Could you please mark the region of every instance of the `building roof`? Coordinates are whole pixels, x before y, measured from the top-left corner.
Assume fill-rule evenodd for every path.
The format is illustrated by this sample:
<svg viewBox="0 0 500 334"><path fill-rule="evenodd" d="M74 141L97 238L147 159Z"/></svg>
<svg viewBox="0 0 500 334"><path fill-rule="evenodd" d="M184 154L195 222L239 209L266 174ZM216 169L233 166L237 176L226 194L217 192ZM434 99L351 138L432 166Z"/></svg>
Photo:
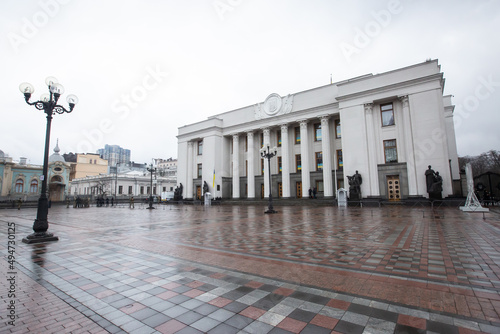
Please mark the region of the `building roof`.
<svg viewBox="0 0 500 334"><path fill-rule="evenodd" d="M60 150L58 146L58 139L56 145L54 149L54 153L49 157L49 162L65 162L65 159L59 154Z"/></svg>

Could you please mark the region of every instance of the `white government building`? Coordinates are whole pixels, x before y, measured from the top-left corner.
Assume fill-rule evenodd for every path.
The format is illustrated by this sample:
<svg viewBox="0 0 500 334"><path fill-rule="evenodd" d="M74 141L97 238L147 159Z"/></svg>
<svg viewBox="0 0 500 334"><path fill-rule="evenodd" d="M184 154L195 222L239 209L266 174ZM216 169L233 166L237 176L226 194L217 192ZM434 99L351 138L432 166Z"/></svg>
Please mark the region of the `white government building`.
<svg viewBox="0 0 500 334"><path fill-rule="evenodd" d="M203 121L178 128L178 168L177 183L183 185L183 195L185 199L201 198L205 181L213 197L240 199L267 198L269 193L268 160L261 157L260 148L276 148L277 154L270 161L271 186L273 198L308 198L310 189L316 188L319 197L334 198L337 188L349 188L347 177L359 172L362 178L361 197L394 200L428 197L425 172L430 164L443 178L443 198L460 192L460 181L451 96L443 96L445 80L437 60L429 60L423 63L375 75L371 74L284 96L272 93L261 103L215 115Z"/></svg>

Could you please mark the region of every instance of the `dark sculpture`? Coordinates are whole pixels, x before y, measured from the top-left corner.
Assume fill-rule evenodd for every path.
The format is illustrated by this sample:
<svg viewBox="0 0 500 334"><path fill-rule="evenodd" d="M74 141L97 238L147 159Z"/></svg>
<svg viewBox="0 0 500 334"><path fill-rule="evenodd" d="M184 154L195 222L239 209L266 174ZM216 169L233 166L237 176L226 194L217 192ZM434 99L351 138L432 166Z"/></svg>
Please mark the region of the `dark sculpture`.
<svg viewBox="0 0 500 334"><path fill-rule="evenodd" d="M205 193L209 192L209 187L206 181L204 181L203 190L204 195Z"/></svg>
<svg viewBox="0 0 500 334"><path fill-rule="evenodd" d="M174 201L179 201L183 199L182 192L183 194L183 187L181 182L180 185L181 186L176 187L174 191Z"/></svg>
<svg viewBox="0 0 500 334"><path fill-rule="evenodd" d="M357 169L355 174L351 176L347 176L349 183L349 199L352 200L360 200L361 198L361 192L362 176L358 173Z"/></svg>
<svg viewBox="0 0 500 334"><path fill-rule="evenodd" d="M428 169L425 173L426 179L427 190L430 199L442 199L442 190L443 190L442 186L443 180L441 176L440 177L439 172L434 172L434 169L433 171L430 165L429 164Z"/></svg>

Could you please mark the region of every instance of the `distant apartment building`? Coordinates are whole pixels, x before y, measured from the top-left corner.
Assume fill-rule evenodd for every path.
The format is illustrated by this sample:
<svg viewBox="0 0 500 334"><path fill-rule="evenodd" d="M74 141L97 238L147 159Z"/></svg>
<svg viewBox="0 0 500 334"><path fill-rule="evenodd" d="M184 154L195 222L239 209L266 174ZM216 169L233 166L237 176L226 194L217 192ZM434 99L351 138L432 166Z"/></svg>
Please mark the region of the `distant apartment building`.
<svg viewBox="0 0 500 334"><path fill-rule="evenodd" d="M71 180L81 178L88 176L93 176L108 173L108 161L101 158L99 154L87 153L83 154L77 153L76 163L71 163L71 172L70 176Z"/></svg>
<svg viewBox="0 0 500 334"><path fill-rule="evenodd" d="M155 163L158 170L161 176L170 177L176 177L177 175L177 159L169 158L167 159L155 159Z"/></svg>
<svg viewBox="0 0 500 334"><path fill-rule="evenodd" d="M116 166L117 163L125 163L125 164L130 162L131 151L127 149L122 148L117 145L108 145L107 143L103 149L98 149L97 152L101 157L103 159L107 160L109 166Z"/></svg>

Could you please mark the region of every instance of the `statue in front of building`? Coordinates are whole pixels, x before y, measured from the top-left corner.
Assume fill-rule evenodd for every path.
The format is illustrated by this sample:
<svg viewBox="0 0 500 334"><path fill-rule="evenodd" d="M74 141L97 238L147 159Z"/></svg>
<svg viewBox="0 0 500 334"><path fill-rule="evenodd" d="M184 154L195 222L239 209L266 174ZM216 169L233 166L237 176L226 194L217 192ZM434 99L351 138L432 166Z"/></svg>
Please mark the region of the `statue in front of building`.
<svg viewBox="0 0 500 334"><path fill-rule="evenodd" d="M204 181L203 190L204 195L205 193L209 192L209 187L206 181Z"/></svg>
<svg viewBox="0 0 500 334"><path fill-rule="evenodd" d="M174 189L174 201L179 201L183 199L182 193L183 189L183 186L181 182L179 186Z"/></svg>
<svg viewBox="0 0 500 334"><path fill-rule="evenodd" d="M427 191L429 195L429 199L442 199L442 193L443 187L442 189L443 180L441 176L440 177L439 172L435 172L429 164L428 169L425 173L427 189Z"/></svg>
<svg viewBox="0 0 500 334"><path fill-rule="evenodd" d="M361 198L361 192L362 176L358 173L357 169L355 174L351 176L347 176L349 184L349 199L352 200L360 200Z"/></svg>

